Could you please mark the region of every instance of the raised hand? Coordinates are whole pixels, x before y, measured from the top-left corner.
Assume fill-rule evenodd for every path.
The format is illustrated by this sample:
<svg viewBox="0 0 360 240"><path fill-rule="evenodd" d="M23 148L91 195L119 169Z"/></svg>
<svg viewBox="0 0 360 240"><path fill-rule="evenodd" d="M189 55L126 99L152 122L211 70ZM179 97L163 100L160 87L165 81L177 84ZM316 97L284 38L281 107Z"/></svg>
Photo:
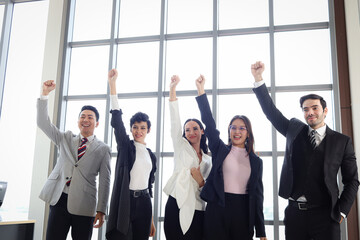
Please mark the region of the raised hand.
<svg viewBox="0 0 360 240"><path fill-rule="evenodd" d="M111 95L115 95L117 94L116 89L116 82L118 75L118 71L115 69L111 69L108 74L108 80L110 89L110 93Z"/></svg>
<svg viewBox="0 0 360 240"><path fill-rule="evenodd" d="M251 69L252 75L253 75L256 82L258 82L264 79L262 77L262 73L263 73L265 69L265 65L261 61L257 61L257 62L251 65Z"/></svg>
<svg viewBox="0 0 360 240"><path fill-rule="evenodd" d="M196 81L196 88L197 86L198 94L199 96L205 93L204 87L205 83L205 77L202 75L201 75L196 79L195 83Z"/></svg>
<svg viewBox="0 0 360 240"><path fill-rule="evenodd" d="M48 80L44 82L42 88L42 94L43 96L47 96L50 92L54 90L56 86L56 84L54 80Z"/></svg>
<svg viewBox="0 0 360 240"><path fill-rule="evenodd" d="M180 81L180 79L178 75L174 75L171 77L170 88L170 89L175 88L176 88L177 85Z"/></svg>
<svg viewBox="0 0 360 240"><path fill-rule="evenodd" d="M171 78L170 85L170 89L169 100L171 101L175 101L177 99L176 96L176 87L177 85L180 81L180 79L178 75L173 75Z"/></svg>

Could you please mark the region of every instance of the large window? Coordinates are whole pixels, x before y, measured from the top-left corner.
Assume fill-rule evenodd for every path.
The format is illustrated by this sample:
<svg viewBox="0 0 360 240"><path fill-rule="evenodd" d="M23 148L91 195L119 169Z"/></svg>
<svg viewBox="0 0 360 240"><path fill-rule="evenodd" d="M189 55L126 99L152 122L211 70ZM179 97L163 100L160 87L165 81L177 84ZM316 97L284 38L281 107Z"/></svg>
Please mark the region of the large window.
<svg viewBox="0 0 360 240"><path fill-rule="evenodd" d="M43 1L16 3L9 1L0 1L0 14L1 40L0 53L1 57L0 66L0 136L0 181L8 181L8 186L3 205L0 209L0 216L4 219L14 218L21 219L28 217L32 173L34 155L36 128L36 98L38 98L40 93L40 87L39 83L42 76L45 36L47 19L48 5L48 1Z"/></svg>
<svg viewBox="0 0 360 240"><path fill-rule="evenodd" d="M284 239L283 213L287 202L278 197L278 184L285 146L285 138L276 132L264 115L252 91L253 81L249 66L259 59L267 65L264 77L272 98L285 116L303 118L299 103L299 97L312 91L324 96L330 107L327 123L333 130L338 128L337 92L336 61L334 51L332 1L322 0L315 1L309 0L294 1L282 0L250 0L246 1L230 0L104 0L100 2L95 0L71 0L68 14L70 20L67 32L66 52L68 56L64 58L63 87L62 116L76 116L82 104L95 104L101 111L100 126L95 134L112 146L114 158L116 154L116 145L109 123L109 103L107 83L107 70L117 68L119 72L118 89L120 106L123 110L126 127L131 116L139 110L149 114L153 126L146 143L156 153L158 160L154 202L154 217L157 227L156 239L164 239L163 228L164 207L167 197L161 190L173 171L173 151L169 131L168 92L170 75L177 74L182 80L178 88L178 95L182 122L191 117L200 118L195 100L196 92L194 81L201 73L208 79L205 86L223 141L227 139L227 125L233 115L240 114L247 115L252 122L255 136L255 149L263 159L264 165L263 179L265 200L264 209L268 239ZM67 119L62 128L77 131L74 119ZM104 232L98 231L98 239L104 239Z"/></svg>

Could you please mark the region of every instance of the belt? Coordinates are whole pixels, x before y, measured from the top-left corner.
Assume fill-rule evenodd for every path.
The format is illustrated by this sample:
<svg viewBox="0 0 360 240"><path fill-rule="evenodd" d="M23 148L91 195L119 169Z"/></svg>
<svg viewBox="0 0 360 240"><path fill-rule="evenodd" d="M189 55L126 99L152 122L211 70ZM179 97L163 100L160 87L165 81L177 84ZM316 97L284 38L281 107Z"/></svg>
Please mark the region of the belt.
<svg viewBox="0 0 360 240"><path fill-rule="evenodd" d="M300 210L308 210L321 207L321 205L318 205L310 204L306 202L300 202L289 200L289 206L297 208Z"/></svg>
<svg viewBox="0 0 360 240"><path fill-rule="evenodd" d="M130 190L130 195L135 198L137 198L141 196L143 196L149 194L149 190L147 189L143 189L145 190Z"/></svg>

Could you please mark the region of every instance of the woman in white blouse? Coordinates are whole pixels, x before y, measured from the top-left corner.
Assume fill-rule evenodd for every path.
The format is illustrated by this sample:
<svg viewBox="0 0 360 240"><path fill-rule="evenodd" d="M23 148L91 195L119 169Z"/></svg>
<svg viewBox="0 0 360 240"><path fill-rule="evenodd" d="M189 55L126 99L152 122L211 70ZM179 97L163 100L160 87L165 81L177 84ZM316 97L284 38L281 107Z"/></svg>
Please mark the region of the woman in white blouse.
<svg viewBox="0 0 360 240"><path fill-rule="evenodd" d="M185 122L183 130L181 125L179 113L178 102L176 96L176 87L180 80L178 76L174 75L171 79L169 104L170 108L171 126L171 133L174 150L174 162L175 164L174 171L164 188L164 192L169 196L165 209L164 229L167 240L203 239L203 221L204 217L205 203L200 197L200 192L211 169L211 157L207 155L208 149L202 123L196 119L189 119Z"/></svg>

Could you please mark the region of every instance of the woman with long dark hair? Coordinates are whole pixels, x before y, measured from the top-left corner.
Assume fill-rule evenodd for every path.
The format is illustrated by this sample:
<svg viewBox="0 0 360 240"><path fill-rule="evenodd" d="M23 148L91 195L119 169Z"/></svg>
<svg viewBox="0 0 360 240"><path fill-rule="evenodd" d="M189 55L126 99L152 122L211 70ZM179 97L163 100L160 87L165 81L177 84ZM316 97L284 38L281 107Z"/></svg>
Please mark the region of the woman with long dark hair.
<svg viewBox="0 0 360 240"><path fill-rule="evenodd" d="M234 116L231 120L228 129L228 144L225 144L220 138L220 132L216 129L216 125L212 115L207 97L204 90L205 78L201 75L196 81L198 96L196 98L201 114L201 118L206 126L205 133L208 138L210 150L212 154L212 160L213 166L205 185L202 190L201 196L207 203L204 222L204 231L206 240L248 240L253 239L254 229L256 230L256 236L262 240L266 240L263 211L263 191L262 174L263 168L262 161L254 152L254 138L250 121L246 116L240 115Z"/></svg>
<svg viewBox="0 0 360 240"><path fill-rule="evenodd" d="M186 120L182 128L179 113L178 102L176 96L176 87L180 80L177 75L171 77L169 105L170 107L171 129L171 134L174 150L174 171L164 188L164 192L169 196L165 209L164 229L167 240L199 240L203 239L203 221L204 217L205 203L200 197L200 192L211 169L211 158L207 155L208 149L202 123L198 120L193 118Z"/></svg>

